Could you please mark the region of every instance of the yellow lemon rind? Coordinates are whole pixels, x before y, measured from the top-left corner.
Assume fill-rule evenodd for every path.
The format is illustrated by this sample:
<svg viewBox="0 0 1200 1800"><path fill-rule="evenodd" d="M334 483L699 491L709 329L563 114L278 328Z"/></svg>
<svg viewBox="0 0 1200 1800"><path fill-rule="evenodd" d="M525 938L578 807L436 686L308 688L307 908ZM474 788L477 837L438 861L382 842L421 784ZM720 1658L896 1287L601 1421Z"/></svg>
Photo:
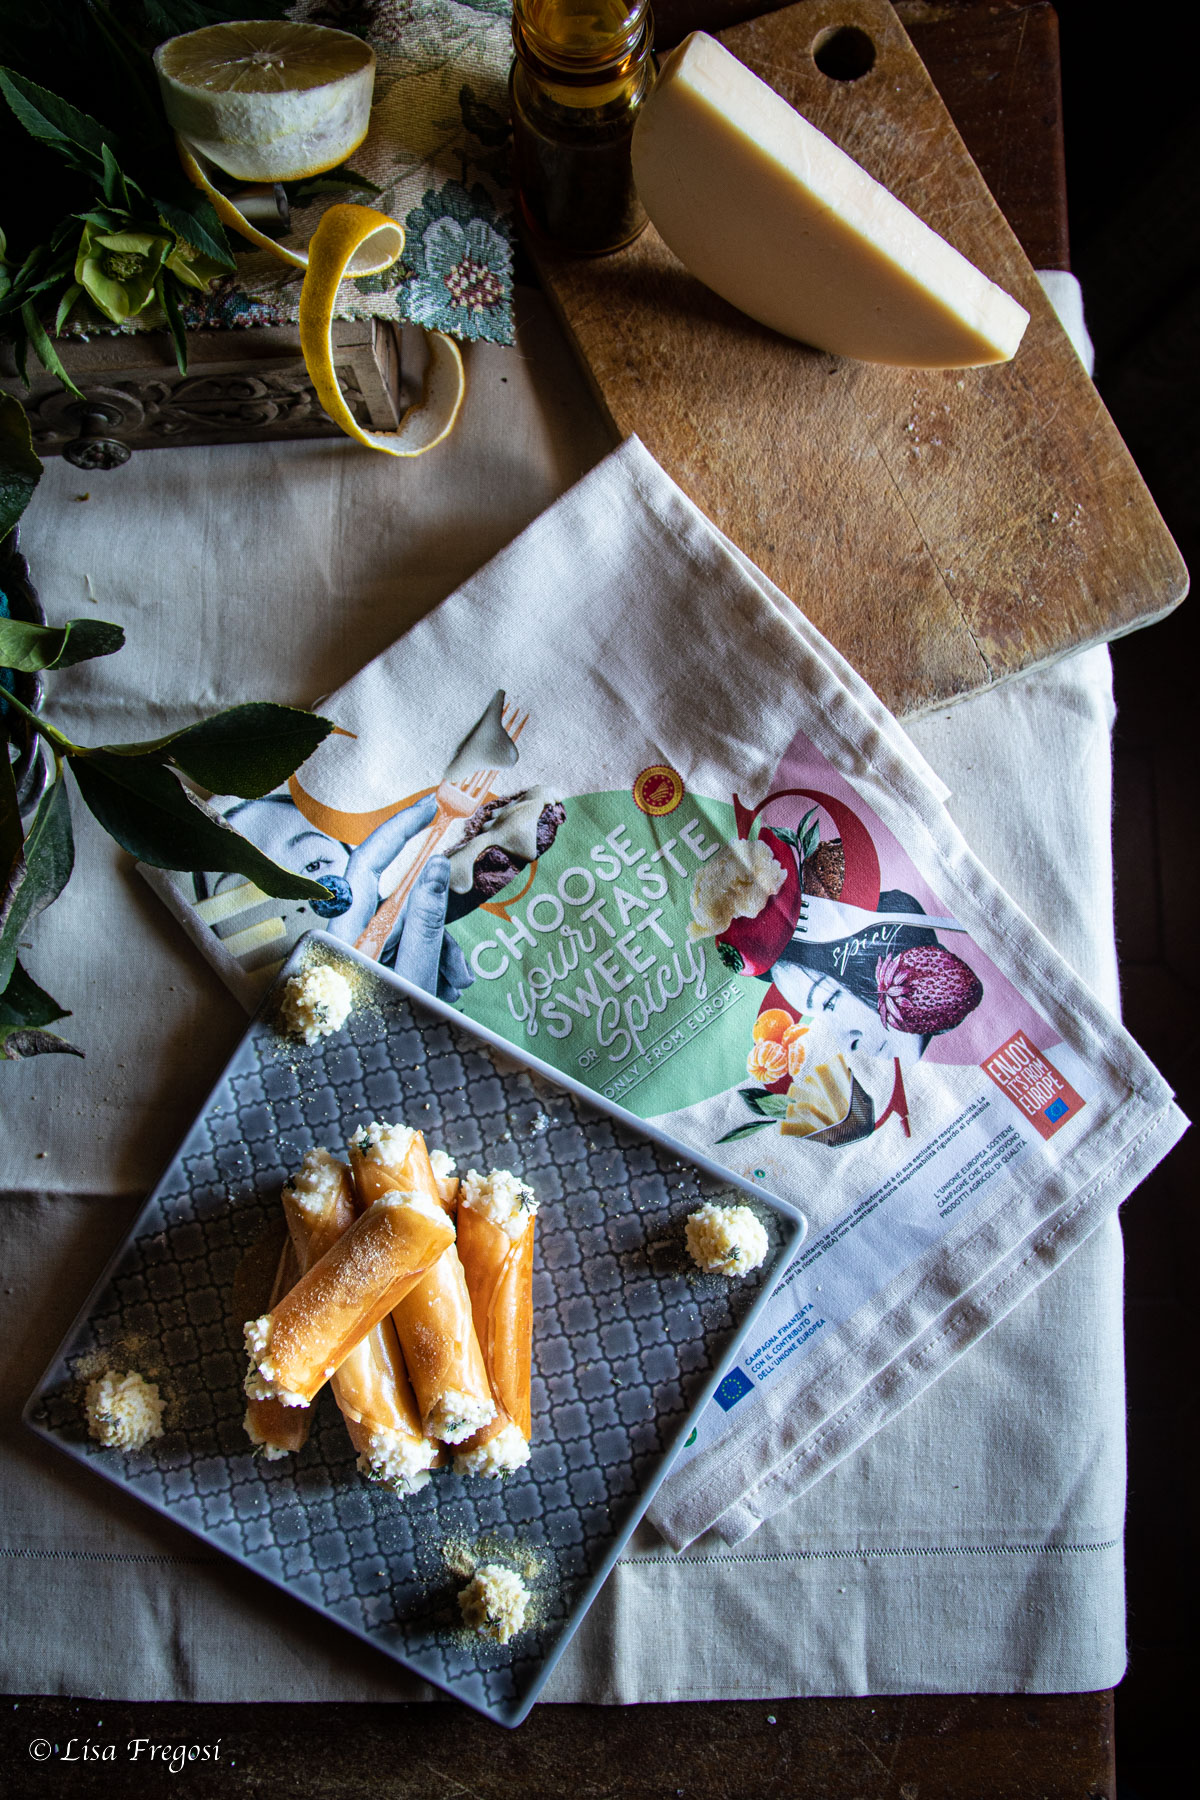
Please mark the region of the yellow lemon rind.
<svg viewBox="0 0 1200 1800"><path fill-rule="evenodd" d="M334 367L332 325L339 285L353 265L356 253L383 224L395 223L369 208L336 203L323 214L309 246L309 264L300 295L299 312L301 350L322 407L347 435L364 446L398 457L416 457L433 448L449 434L457 419L466 387L461 353L453 340L441 332L428 332L430 359L420 400L407 410L394 433L366 430L355 420L343 396Z"/></svg>
<svg viewBox="0 0 1200 1800"><path fill-rule="evenodd" d="M203 170L201 154L185 140L177 137L177 146L183 168L189 179L206 194L223 223L253 244L298 269L306 270L309 265L309 252L288 247L258 230L242 213L231 199L212 184ZM397 261L404 248L404 229L394 220L369 208L349 207L353 211L369 214L375 222L373 230L365 235L346 271L349 275L362 276L382 273Z"/></svg>
<svg viewBox="0 0 1200 1800"><path fill-rule="evenodd" d="M323 408L348 436L367 447L397 456L414 457L436 447L454 428L465 392L465 376L461 354L454 341L441 332L428 332L430 360L420 401L407 411L394 433L367 431L353 417L338 384L333 358L332 329L338 289L345 276L381 273L397 261L404 248L404 229L395 221L373 209L345 203L334 204L324 214L306 252L290 249L258 230L208 178L197 150L177 135L177 149L187 177L208 196L222 222L252 244L305 273L299 304L301 351Z"/></svg>

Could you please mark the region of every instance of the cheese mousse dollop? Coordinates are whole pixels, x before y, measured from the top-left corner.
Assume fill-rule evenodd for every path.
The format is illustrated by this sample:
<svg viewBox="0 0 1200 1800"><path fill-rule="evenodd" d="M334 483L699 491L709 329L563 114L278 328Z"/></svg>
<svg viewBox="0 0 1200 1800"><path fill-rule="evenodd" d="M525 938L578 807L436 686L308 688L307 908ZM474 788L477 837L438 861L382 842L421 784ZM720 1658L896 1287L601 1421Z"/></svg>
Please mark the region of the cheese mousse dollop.
<svg viewBox="0 0 1200 1800"><path fill-rule="evenodd" d="M769 1243L765 1229L750 1207L743 1205L720 1205L709 1201L690 1216L685 1227L687 1246L693 1261L705 1272L740 1277L761 1266L768 1254Z"/></svg>
<svg viewBox="0 0 1200 1800"><path fill-rule="evenodd" d="M524 1627L530 1600L529 1589L517 1573L498 1564L486 1564L479 1567L470 1583L459 1592L458 1601L465 1625L482 1636L504 1645Z"/></svg>
<svg viewBox="0 0 1200 1800"><path fill-rule="evenodd" d="M913 368L962 368L1005 362L1016 353L1030 315L719 43L699 31L689 36L669 58L633 129L632 162L639 197L662 239L689 271L726 300L765 325L816 348L863 361Z"/></svg>
<svg viewBox="0 0 1200 1800"><path fill-rule="evenodd" d="M284 986L281 1002L281 1017L286 1030L311 1045L337 1031L345 1024L352 1007L352 989L345 976L330 964L316 963L290 978Z"/></svg>
<svg viewBox="0 0 1200 1800"><path fill-rule="evenodd" d="M162 1416L165 1404L156 1384L148 1382L135 1370L122 1373L110 1370L89 1384L85 1396L85 1409L89 1435L104 1447L125 1450L139 1450L162 1435Z"/></svg>

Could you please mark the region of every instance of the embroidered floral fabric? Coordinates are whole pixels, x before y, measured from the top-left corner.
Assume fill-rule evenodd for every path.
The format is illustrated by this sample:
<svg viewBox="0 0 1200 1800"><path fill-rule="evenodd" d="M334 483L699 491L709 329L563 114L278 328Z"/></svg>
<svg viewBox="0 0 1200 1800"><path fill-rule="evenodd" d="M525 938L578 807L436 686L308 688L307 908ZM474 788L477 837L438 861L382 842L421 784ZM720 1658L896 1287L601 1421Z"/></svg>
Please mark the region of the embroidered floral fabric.
<svg viewBox="0 0 1200 1800"><path fill-rule="evenodd" d="M400 261L382 274L342 283L336 316L345 319L378 318L412 322L466 340L513 342L508 90L511 0L299 0L292 17L356 33L372 43L377 59L371 130L350 164L382 190L361 199L404 224L407 245ZM297 321L301 275L264 251L238 255L238 272L200 296L183 314L190 329L271 325ZM345 195L329 195L294 213L288 242L307 243L325 207Z"/></svg>

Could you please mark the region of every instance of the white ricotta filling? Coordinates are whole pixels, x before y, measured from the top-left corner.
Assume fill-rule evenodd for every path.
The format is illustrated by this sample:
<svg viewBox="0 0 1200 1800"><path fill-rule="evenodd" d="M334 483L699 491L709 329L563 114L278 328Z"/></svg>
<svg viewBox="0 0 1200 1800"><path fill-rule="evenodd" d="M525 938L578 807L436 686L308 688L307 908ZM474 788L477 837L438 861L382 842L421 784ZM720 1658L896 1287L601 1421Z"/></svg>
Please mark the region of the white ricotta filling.
<svg viewBox="0 0 1200 1800"><path fill-rule="evenodd" d="M400 1497L417 1493L429 1483L431 1469L438 1452L438 1444L428 1439L418 1439L405 1432L380 1428L372 1432L364 1450L358 1459L357 1467L367 1478L388 1488Z"/></svg>
<svg viewBox="0 0 1200 1800"><path fill-rule="evenodd" d="M288 980L283 988L281 1015L287 1032L300 1037L306 1044L312 1044L338 1030L344 1025L352 1007L352 990L345 976L329 964L314 964Z"/></svg>
<svg viewBox="0 0 1200 1800"><path fill-rule="evenodd" d="M497 1409L489 1397L485 1400L449 1387L435 1403L425 1423L428 1434L439 1441L450 1444L461 1443L495 1418Z"/></svg>
<svg viewBox="0 0 1200 1800"><path fill-rule="evenodd" d="M538 1212L538 1204L532 1189L509 1171L499 1170L484 1176L475 1170L469 1170L461 1183L460 1202L498 1226L514 1241L523 1236L528 1220Z"/></svg>
<svg viewBox="0 0 1200 1800"><path fill-rule="evenodd" d="M337 1197L346 1173L345 1166L325 1148L317 1147L307 1152L299 1170L291 1176L285 1185L306 1217L315 1220L324 1216L330 1204Z"/></svg>
<svg viewBox="0 0 1200 1800"><path fill-rule="evenodd" d="M416 1191L392 1190L383 1194L372 1203L372 1209L376 1207L396 1207L408 1209L440 1224L453 1224L439 1201L424 1193Z"/></svg>
<svg viewBox="0 0 1200 1800"><path fill-rule="evenodd" d="M417 1132L402 1123L391 1124L377 1120L358 1130L353 1139L353 1147L369 1162L399 1169L405 1161Z"/></svg>
<svg viewBox="0 0 1200 1800"><path fill-rule="evenodd" d="M162 1435L162 1415L165 1404L155 1384L146 1382L139 1373L110 1371L89 1384L84 1398L89 1435L104 1447L135 1451Z"/></svg>
<svg viewBox="0 0 1200 1800"><path fill-rule="evenodd" d="M479 1447L455 1452L455 1468L458 1473L496 1478L512 1472L529 1462L531 1447L518 1426L510 1421L497 1434Z"/></svg>
<svg viewBox="0 0 1200 1800"><path fill-rule="evenodd" d="M531 1594L519 1575L500 1565L488 1564L480 1567L471 1582L459 1593L458 1600L464 1623L485 1638L503 1644L524 1627Z"/></svg>
<svg viewBox="0 0 1200 1800"><path fill-rule="evenodd" d="M704 1271L732 1276L743 1275L757 1268L765 1261L769 1247L766 1231L750 1207L743 1205L723 1206L710 1202L691 1215L686 1222L687 1247L694 1262Z"/></svg>
<svg viewBox="0 0 1200 1800"><path fill-rule="evenodd" d="M260 1400L275 1399L285 1406L305 1406L310 1403L306 1397L276 1384L274 1364L268 1353L271 1334L271 1315L267 1314L246 1322L243 1333L245 1346L251 1365L243 1384L244 1391L249 1398Z"/></svg>

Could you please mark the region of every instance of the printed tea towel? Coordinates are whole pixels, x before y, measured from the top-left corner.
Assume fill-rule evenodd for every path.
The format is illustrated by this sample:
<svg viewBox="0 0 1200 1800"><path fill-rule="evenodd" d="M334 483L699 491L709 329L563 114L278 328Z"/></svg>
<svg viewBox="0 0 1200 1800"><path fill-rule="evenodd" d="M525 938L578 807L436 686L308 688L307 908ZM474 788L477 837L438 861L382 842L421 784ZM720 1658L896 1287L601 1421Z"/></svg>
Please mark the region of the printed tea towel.
<svg viewBox="0 0 1200 1800"><path fill-rule="evenodd" d="M249 1003L299 934L318 922L454 1002L463 1012L804 1211L809 1235L750 1341L655 1500L650 1517L676 1547L711 1527L735 1542L861 1444L1058 1264L1161 1158L1186 1126L1162 1077L974 858L945 811L943 788L896 722L816 630L690 503L636 440L626 442L454 595L321 706L339 727L284 790L261 800L214 803L273 856L326 882L334 897L316 908L269 899L238 876L151 877L230 983ZM637 1320L619 1322L635 1355Z"/></svg>

